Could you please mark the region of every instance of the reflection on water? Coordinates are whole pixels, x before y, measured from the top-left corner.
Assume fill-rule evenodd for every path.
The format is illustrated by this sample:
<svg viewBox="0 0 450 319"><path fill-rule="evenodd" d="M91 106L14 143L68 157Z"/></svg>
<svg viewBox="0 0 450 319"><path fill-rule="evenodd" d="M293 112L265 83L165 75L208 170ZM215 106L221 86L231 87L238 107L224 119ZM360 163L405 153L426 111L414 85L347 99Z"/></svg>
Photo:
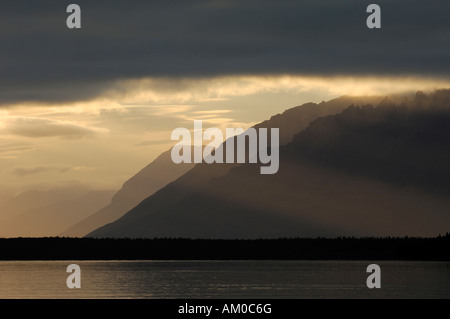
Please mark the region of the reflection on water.
<svg viewBox="0 0 450 319"><path fill-rule="evenodd" d="M426 262L373 262L351 261L62 261L0 261L0 298L234 298L450 298L450 263ZM382 289L368 289L366 285L367 274L366 269L370 263L378 263L381 267ZM81 267L81 289L68 289L66 285L67 276L66 267L73 262Z"/></svg>

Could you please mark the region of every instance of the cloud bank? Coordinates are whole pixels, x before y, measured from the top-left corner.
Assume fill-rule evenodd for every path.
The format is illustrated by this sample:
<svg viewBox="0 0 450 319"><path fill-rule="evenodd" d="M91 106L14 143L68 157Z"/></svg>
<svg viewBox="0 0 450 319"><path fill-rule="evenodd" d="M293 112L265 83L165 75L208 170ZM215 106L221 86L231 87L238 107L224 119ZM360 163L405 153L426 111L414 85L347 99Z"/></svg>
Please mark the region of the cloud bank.
<svg viewBox="0 0 450 319"><path fill-rule="evenodd" d="M198 0L149 1L143 0L77 1L82 10L82 30L68 30L65 24L68 1L48 0L37 1L5 0L0 3L0 100L2 105L29 102L58 103L89 100L109 92L123 93L124 87L117 84L126 81L147 78L203 78L246 75L286 74L308 76L415 76L448 78L450 55L448 4L446 0L425 1L417 0L377 1L382 10L382 29L372 30L366 27L366 8L370 1L352 0L339 1L249 0L244 1Z"/></svg>

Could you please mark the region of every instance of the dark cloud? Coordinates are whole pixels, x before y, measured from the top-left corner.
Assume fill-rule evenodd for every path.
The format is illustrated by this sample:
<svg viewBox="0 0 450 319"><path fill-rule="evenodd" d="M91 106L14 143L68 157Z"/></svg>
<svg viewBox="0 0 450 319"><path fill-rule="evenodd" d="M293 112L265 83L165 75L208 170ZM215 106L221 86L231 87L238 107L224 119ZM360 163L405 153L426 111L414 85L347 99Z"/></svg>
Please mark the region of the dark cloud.
<svg viewBox="0 0 450 319"><path fill-rule="evenodd" d="M382 29L371 30L366 27L366 6L374 1L355 0L334 1L262 0L229 1L145 0L71 1L49 0L34 1L14 0L2 0L0 8L0 100L2 104L24 101L38 101L55 102L81 100L97 96L112 86L116 80L149 76L180 77L201 77L236 74L300 74L329 75L344 74L448 76L450 64L450 51L448 14L450 5L447 0L424 1L420 0L375 1L382 10ZM82 30L70 30L66 28L66 6L74 2L82 7Z"/></svg>

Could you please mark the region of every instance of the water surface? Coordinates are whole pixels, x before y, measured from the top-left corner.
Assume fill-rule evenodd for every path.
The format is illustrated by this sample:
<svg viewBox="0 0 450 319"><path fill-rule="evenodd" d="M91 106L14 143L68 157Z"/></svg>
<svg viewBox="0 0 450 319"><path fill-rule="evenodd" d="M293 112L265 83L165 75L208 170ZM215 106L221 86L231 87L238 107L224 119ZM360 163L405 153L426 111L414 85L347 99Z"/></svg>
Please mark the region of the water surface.
<svg viewBox="0 0 450 319"><path fill-rule="evenodd" d="M440 262L406 262L328 261L0 261L0 298L200 298L382 298L450 298L450 263ZM370 263L378 263L381 268L382 289L368 289L366 285L367 276L366 269ZM73 263L81 266L81 289L68 289L66 283L67 276L66 267Z"/></svg>

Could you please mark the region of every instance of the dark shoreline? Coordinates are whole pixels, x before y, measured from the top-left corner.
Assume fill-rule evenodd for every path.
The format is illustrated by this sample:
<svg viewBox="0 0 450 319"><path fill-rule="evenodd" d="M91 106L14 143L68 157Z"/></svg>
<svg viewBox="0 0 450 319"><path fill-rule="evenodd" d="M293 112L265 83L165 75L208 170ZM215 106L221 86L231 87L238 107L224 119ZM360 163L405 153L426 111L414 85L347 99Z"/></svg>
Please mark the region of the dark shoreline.
<svg viewBox="0 0 450 319"><path fill-rule="evenodd" d="M82 238L63 238L59 237L45 238L22 238L0 239L0 260L400 260L423 261L450 261L450 234L433 238L413 238L409 237L395 238L350 238L346 237L330 239L325 238L307 239L309 238L238 240L175 239L104 239Z"/></svg>

